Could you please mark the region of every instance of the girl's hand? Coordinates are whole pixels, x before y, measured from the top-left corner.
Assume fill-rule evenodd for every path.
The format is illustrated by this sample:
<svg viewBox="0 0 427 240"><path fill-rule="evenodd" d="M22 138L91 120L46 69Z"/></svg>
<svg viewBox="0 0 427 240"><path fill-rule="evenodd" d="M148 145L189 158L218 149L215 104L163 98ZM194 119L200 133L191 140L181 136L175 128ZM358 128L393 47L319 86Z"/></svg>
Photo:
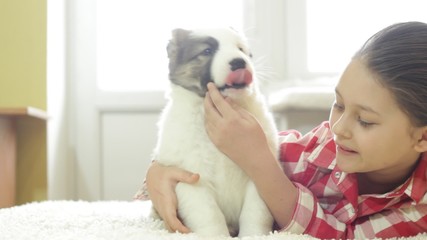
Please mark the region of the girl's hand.
<svg viewBox="0 0 427 240"><path fill-rule="evenodd" d="M205 98L204 104L205 110L205 128L211 140L217 147L221 151L240 166L246 172L250 170L259 159L260 154L268 154L270 151L265 133L256 118L244 109L234 104L231 99L222 96L213 83L208 83L208 93ZM251 160L257 161L251 163Z"/></svg>
<svg viewBox="0 0 427 240"><path fill-rule="evenodd" d="M149 168L146 175L146 183L148 192L154 207L164 222L169 231L174 232L189 233L190 229L183 225L183 223L179 220L177 212L178 200L175 192L175 188L178 182L182 182L190 184L196 183L199 179L199 175L181 169L176 167L166 167L154 161Z"/></svg>

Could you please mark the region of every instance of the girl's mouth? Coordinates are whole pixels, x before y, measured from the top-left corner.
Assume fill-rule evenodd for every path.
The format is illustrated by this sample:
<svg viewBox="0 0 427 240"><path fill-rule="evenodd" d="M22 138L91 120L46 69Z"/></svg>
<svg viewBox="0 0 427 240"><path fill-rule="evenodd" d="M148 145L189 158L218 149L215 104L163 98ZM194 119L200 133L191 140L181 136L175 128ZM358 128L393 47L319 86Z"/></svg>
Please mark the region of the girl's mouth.
<svg viewBox="0 0 427 240"><path fill-rule="evenodd" d="M357 152L351 149L341 145L336 145L337 152L348 155L351 154L357 154Z"/></svg>

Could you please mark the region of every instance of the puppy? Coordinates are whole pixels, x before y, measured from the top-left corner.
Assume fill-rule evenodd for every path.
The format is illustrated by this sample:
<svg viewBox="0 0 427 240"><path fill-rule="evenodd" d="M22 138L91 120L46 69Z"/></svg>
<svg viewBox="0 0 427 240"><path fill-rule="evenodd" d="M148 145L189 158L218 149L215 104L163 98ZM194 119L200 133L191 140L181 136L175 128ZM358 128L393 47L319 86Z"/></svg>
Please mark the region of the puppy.
<svg viewBox="0 0 427 240"><path fill-rule="evenodd" d="M244 172L213 145L205 131L203 102L207 91L207 82L214 82L224 96L227 96L255 116L262 126L269 140L269 144L273 152L278 154L277 132L273 119L257 86L254 69L249 48L241 36L233 29L205 29L193 30L175 29L172 33L172 38L167 47L169 62L169 77L171 84L171 88L168 94L168 102L162 113L159 123L159 135L153 158L163 165L179 167L201 175L197 184L192 185L179 183L176 188L176 192L178 199L178 213L184 224L196 233L205 236L231 235L236 236L260 235L267 234L272 230L273 219L266 205L259 195L253 183Z"/></svg>

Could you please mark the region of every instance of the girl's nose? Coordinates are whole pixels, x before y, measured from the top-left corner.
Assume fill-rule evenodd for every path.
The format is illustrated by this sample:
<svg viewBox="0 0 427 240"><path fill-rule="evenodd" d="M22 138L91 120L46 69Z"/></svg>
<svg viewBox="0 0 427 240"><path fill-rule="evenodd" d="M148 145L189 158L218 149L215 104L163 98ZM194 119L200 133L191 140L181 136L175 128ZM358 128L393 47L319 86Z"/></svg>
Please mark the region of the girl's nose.
<svg viewBox="0 0 427 240"><path fill-rule="evenodd" d="M332 131L337 137L344 138L351 138L352 134L351 131L351 126L349 125L347 116L344 114L342 114L333 124L331 127Z"/></svg>

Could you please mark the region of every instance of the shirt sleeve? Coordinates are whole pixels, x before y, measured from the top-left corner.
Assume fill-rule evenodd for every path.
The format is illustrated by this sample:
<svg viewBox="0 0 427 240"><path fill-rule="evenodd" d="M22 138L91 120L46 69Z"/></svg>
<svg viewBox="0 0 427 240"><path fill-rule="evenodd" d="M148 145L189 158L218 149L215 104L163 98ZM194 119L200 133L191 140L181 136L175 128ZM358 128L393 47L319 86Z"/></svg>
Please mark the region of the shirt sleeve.
<svg viewBox="0 0 427 240"><path fill-rule="evenodd" d="M316 198L313 195L310 190L300 184L296 183L299 193L298 201L295 208L291 222L281 230L284 231L296 234L307 234L314 237L322 239L351 239L354 234L354 230L351 224L348 225L337 220L332 214L328 214L324 212Z"/></svg>

